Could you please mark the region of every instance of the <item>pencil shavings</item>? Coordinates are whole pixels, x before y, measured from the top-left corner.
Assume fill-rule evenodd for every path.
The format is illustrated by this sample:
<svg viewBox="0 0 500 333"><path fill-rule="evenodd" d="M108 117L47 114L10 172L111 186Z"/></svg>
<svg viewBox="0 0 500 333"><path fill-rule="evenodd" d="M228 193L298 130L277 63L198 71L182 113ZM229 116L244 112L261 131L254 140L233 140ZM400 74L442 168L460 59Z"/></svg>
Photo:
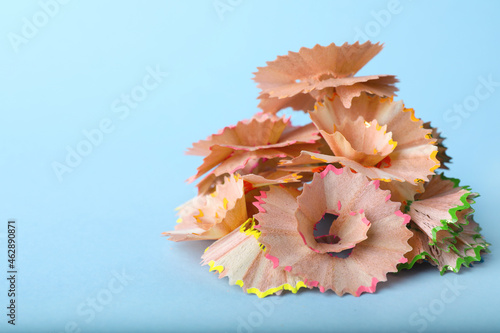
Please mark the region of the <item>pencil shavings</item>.
<svg viewBox="0 0 500 333"><path fill-rule="evenodd" d="M267 251L278 267L290 267L291 272L303 278L309 286L317 287L323 292L330 289L341 295L348 293L358 296L363 292L374 292L377 282L386 281L386 273L398 271L396 267L411 248L406 241L413 235L406 227L409 217L399 211L400 204L386 200L388 193L379 189L377 181L371 181L361 174L354 174L347 168L339 169L329 166L322 172L315 175L313 181L305 186L301 195L296 199L277 186L262 194L261 212L254 217L259 223L260 236L258 241L265 246ZM330 235L336 237L332 243L318 243L313 234L313 227L326 212L337 216L330 229ZM352 250L347 258L337 257L345 250Z"/></svg>
<svg viewBox="0 0 500 333"><path fill-rule="evenodd" d="M490 244L485 241L480 233L480 226L474 221L471 215L468 219L468 223L460 234L456 236L454 244L445 251L435 245L430 245L428 236L412 223L409 229L413 231L413 235L409 242L413 249L405 256L408 261L400 266L399 269L409 269L413 267L415 263L426 261L437 267L442 275L447 271L451 271L458 273L462 266L469 267L471 263L481 261L481 255L489 251L488 247Z"/></svg>
<svg viewBox="0 0 500 333"><path fill-rule="evenodd" d="M410 242L413 248L411 252L406 254L408 262L400 268L411 268L416 262L420 262L425 259L437 266L442 274L447 270L458 272L461 266L467 266L472 262L481 260L481 253L488 252L488 244L481 235L479 225L472 219L474 210L471 206L477 194L471 192L468 187L459 186L459 180L446 177L442 174L433 177L425 187L425 192L416 196L416 201L408 203L411 220L411 229L414 234Z"/></svg>
<svg viewBox="0 0 500 333"><path fill-rule="evenodd" d="M432 139L431 130L423 129L423 122L415 117L413 109L404 108L402 101L395 102L390 98L383 99L379 97L364 94L353 100L351 108L345 108L336 96L328 97L323 104L318 104L314 111L310 112L311 119L327 142L335 155L327 155L304 151L298 157L284 163L283 167L294 170L296 166L311 165L312 170L314 163L339 163L365 175L370 178L385 181L404 181L414 184L424 182L427 177L434 174L434 170L438 168L441 163L436 159L437 151L436 141Z"/></svg>
<svg viewBox="0 0 500 333"><path fill-rule="evenodd" d="M341 46L337 46L333 43L325 47L317 45L311 49L302 48L297 52L289 52L287 56L279 56L274 62L267 62L267 66L258 68L254 78L261 90L259 107L265 112L275 113L284 108L291 107L295 110L311 111L316 101L322 101L325 95L335 92L346 107L350 107L352 99L365 92L384 97L393 96L398 89L393 85L398 81L395 76L389 75L354 76L365 64L381 51L382 45L378 43L374 44L368 41L362 44L356 43L351 45L346 43Z"/></svg>
<svg viewBox="0 0 500 333"><path fill-rule="evenodd" d="M164 235L170 236L170 240L177 241L211 239L218 239L240 226L243 222L247 220L247 214L243 180L237 176L225 177L224 183L217 185L215 192L204 196L199 196L179 208L179 224L175 227L175 231L165 232Z"/></svg>
<svg viewBox="0 0 500 333"><path fill-rule="evenodd" d="M267 159L268 158L255 158L249 160L244 167L236 172L244 181L245 193L255 188L258 188L274 184L298 183L311 177L309 174L299 173L278 169L278 166L282 160L282 158ZM197 184L199 191L199 195L212 193L215 189L216 185L221 183L225 177L230 176L226 172L225 174L218 176L211 174L206 177Z"/></svg>
<svg viewBox="0 0 500 333"><path fill-rule="evenodd" d="M301 279L284 268L274 268L273 262L266 258L266 252L257 240L260 234L257 230L252 230L252 223L256 223L251 219L249 221L226 236L220 239L210 246L206 250L202 257L202 265L209 265L211 271L215 270L219 272L219 278L228 277L231 285L238 285L243 288L246 292L255 294L260 298L287 290L296 293L300 288L308 288Z"/></svg>
<svg viewBox="0 0 500 333"><path fill-rule="evenodd" d="M203 163L198 169L198 173L189 179L190 183L212 169L211 174L217 177L226 173L232 174L245 167L250 160L259 159L269 159L279 157L283 158L297 156L301 151L308 150L315 151L319 145L318 140L320 139L317 129L312 125L294 127L287 118L274 116L266 114L258 114L248 121L241 121L235 126L223 128L219 133L193 144L192 148L188 150L188 154L206 156Z"/></svg>
<svg viewBox="0 0 500 333"><path fill-rule="evenodd" d="M409 214L412 218L412 220L428 237L432 246L437 242L442 242L443 238L451 237L450 225L454 225L458 228L465 220L465 215L460 222L457 216L457 212L470 209L470 201L469 197L473 196L467 187L460 187L457 180L453 181L444 177L443 175L436 175L426 184L424 193L417 195L414 202L409 203Z"/></svg>
<svg viewBox="0 0 500 333"><path fill-rule="evenodd" d="M473 204L479 195L469 187L460 185L459 180L435 173L438 168L449 170L451 161L441 131L415 116L414 110L394 99L397 80L394 75L355 76L382 48L382 44L369 42L322 46L318 45L281 56L256 71L254 79L261 91L258 96L260 111L250 118L225 127L207 138L194 143L186 153L203 157L203 161L188 182L197 181L198 195L178 208L178 223L173 230L162 233L174 242L204 240L214 241L203 253L201 264L244 291L260 298L280 294L317 291L330 294L359 296L364 293L374 293L379 282L387 282L389 275L426 263L436 267L440 273L455 272L482 261L490 246L474 218ZM311 121L299 126L292 125L291 118L277 113L287 108L307 112ZM204 280L203 285L210 286L212 280Z"/></svg>

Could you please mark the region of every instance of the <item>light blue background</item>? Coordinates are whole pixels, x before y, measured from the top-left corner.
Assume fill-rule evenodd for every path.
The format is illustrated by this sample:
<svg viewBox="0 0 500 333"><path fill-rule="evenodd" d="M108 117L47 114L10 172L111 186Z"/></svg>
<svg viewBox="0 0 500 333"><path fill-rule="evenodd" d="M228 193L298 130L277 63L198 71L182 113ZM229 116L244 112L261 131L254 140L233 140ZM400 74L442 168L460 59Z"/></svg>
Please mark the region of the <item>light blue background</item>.
<svg viewBox="0 0 500 333"><path fill-rule="evenodd" d="M7 281L0 282L0 330L10 332L64 332L74 321L82 332L195 331L212 332L259 331L306 332L379 331L384 332L485 331L500 330L498 276L500 272L496 244L500 244L498 216L499 110L500 86L492 87L492 92L458 120L446 121L445 116L455 104L472 103L481 77L500 82L499 53L500 1L399 1L398 12L386 17L379 12L393 9L389 1L229 1L231 9L218 16L213 0L195 1L69 1L35 35L15 51L9 38L22 32L25 18L31 20L42 11L38 1L2 1L0 7L0 233L1 271L6 271L6 220L17 219L19 248L18 323L14 329L6 324ZM209 243L171 243L159 235L175 226L174 208L195 195L195 187L183 181L194 173L202 158L183 155L191 143L255 113L258 90L251 79L256 68L293 49L358 40L357 30L366 33L374 41L385 42L385 48L359 74L396 74L401 81L399 96L418 116L443 130L453 163L446 176L459 177L481 195L476 204L477 216L493 252L474 268L441 277L436 269L426 266L389 277L388 282L379 284L377 292L358 298L310 291L259 300L199 266L201 252ZM114 127L81 163L59 181L51 164L65 161L68 146L74 149L85 138L81 131L96 129L103 119L109 119ZM167 78L122 120L111 104L141 83L149 67L169 72ZM113 297L92 317L85 302L99 295ZM443 293L450 297L447 282L464 286L448 304L440 301ZM124 272L130 279L119 285L114 274ZM426 319L418 311L429 309L439 314ZM109 295L110 285L123 291ZM294 112L299 124L307 119Z"/></svg>

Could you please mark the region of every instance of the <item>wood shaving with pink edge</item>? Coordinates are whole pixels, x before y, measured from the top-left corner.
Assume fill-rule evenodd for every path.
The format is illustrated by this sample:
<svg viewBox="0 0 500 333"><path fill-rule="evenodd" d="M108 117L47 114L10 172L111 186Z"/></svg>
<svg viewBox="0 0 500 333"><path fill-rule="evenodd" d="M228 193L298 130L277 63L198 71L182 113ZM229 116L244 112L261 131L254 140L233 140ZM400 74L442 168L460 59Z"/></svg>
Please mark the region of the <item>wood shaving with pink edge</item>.
<svg viewBox="0 0 500 333"><path fill-rule="evenodd" d="M264 112L275 113L284 108L290 107L296 110L311 111L316 101L322 101L325 95L335 92L346 107L350 107L352 99L364 92L384 97L393 96L398 89L394 85L398 80L392 75L353 76L370 60L381 51L383 46L379 43L373 44L368 41L362 44L357 43L351 44L346 43L339 47L333 43L325 47L317 45L310 49L303 47L297 52L290 52L285 56L279 56L275 61L267 62L267 66L258 68L254 78L261 90L259 98L262 102L258 105Z"/></svg>

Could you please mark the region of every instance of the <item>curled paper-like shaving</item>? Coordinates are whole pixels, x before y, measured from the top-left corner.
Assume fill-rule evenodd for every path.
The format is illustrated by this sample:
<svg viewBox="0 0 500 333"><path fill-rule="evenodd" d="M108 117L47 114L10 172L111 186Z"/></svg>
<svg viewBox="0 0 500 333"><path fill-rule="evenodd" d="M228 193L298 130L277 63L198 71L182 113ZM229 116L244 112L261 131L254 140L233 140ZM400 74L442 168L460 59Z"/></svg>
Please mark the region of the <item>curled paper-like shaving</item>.
<svg viewBox="0 0 500 333"><path fill-rule="evenodd" d="M179 222L174 231L164 232L163 235L170 236L168 240L177 241L212 239L218 239L229 233L248 219L247 214L243 180L237 176L231 176L225 178L224 182L216 186L215 192L202 196L197 197L179 208Z"/></svg>
<svg viewBox="0 0 500 333"><path fill-rule="evenodd" d="M335 92L346 107L350 107L352 99L365 92L381 96L393 96L398 89L394 85L398 80L392 75L376 75L353 77L357 72L381 50L383 46L379 43L373 44L369 41L362 44L357 42L351 45L346 43L339 47L333 43L325 47L317 45L310 49L303 47L297 52L290 52L285 56L279 56L275 61L267 62L267 66L258 68L254 78L261 90L259 98L262 102L258 105L264 112L275 113L284 108L291 107L295 110L311 111L316 101L321 101L325 95Z"/></svg>
<svg viewBox="0 0 500 333"><path fill-rule="evenodd" d="M460 187L457 179L446 178L442 175L435 175L425 187L425 192L416 196L414 202L409 203L409 214L412 218L411 229L414 234L410 242L413 249L405 255L409 262L399 268L410 268L418 261L425 259L438 267L442 274L447 270L458 272L461 265L468 266L471 262L481 260L480 252L487 250L488 245L479 233L480 227L472 218L473 209L471 205L476 194L470 192L469 187Z"/></svg>
<svg viewBox="0 0 500 333"><path fill-rule="evenodd" d="M422 231L427 235L432 246L437 242L442 242L443 239L451 237L450 230L450 225L454 225L458 226L465 221L466 216L462 217L462 222L456 212L467 210L469 214L473 211L470 207L470 201L471 191L466 187L459 187L458 183L446 178L442 175L435 175L425 186L425 192L416 196L416 201L409 203L409 214L412 218L412 220L418 227Z"/></svg>
<svg viewBox="0 0 500 333"><path fill-rule="evenodd" d="M367 176L371 179L378 179L384 181L396 180L401 182L406 181L412 184L423 183L429 175L433 175L435 170L440 164L436 157L438 149L431 135L431 130L424 130L422 121L414 116L413 109L406 109L401 101L395 102L390 98L383 98L363 94L359 97L354 98L350 109L345 108L336 96L326 98L323 104L317 104L314 111L310 112L311 119L320 131L333 152L334 156L303 151L300 156L288 161L284 161L282 167L291 170L304 170L303 165L310 165L309 170L313 170L314 164L323 163L339 163Z"/></svg>
<svg viewBox="0 0 500 333"><path fill-rule="evenodd" d="M193 181L213 169L208 176L216 177L227 173L231 174L246 167L249 161L265 158L270 159L278 157L284 158L298 156L301 151L315 151L319 145L318 140L320 139L317 129L311 124L305 126L293 127L288 118L264 114L257 114L251 120L238 122L236 126L226 127L219 133L193 144L192 148L188 150L188 154L206 156L196 175L188 180Z"/></svg>
<svg viewBox="0 0 500 333"><path fill-rule="evenodd" d="M260 298L276 293L280 294L282 290L288 290L295 293L301 288L307 287L302 280L288 271L284 268L273 268L273 262L266 258L265 249L258 243L257 239L259 235L258 231L252 229L252 218L248 222L208 247L202 257L202 265L209 265L211 271L215 270L219 272L219 278L228 277L231 285L238 285L243 288L246 292L255 294Z"/></svg>
<svg viewBox="0 0 500 333"><path fill-rule="evenodd" d="M468 267L473 262L481 261L481 254L484 252L489 252L488 247L490 244L485 241L480 233L480 227L473 219L473 215L467 217L467 223L462 230L455 238L453 246L447 249L446 251L435 245L430 245L428 236L424 233L411 221L410 228L413 232L413 235L409 242L413 249L405 256L408 261L400 265L398 269L411 269L415 263L425 260L433 265L438 267L441 275L448 271L458 272L462 266Z"/></svg>
<svg viewBox="0 0 500 333"><path fill-rule="evenodd" d="M261 233L259 238L276 267L289 267L290 272L304 279L307 285L317 287L323 292L330 289L341 295L348 293L358 296L364 292L374 292L377 282L386 281L386 273L398 271L396 266L404 259L403 255L412 249L407 242L412 234L406 227L409 217L398 210L400 205L387 199L389 193L378 188L379 181L371 181L361 174L354 174L347 168L337 169L330 165L323 172L315 174L311 184L306 184L301 195L296 198L280 187L273 186L268 192L262 192L258 205L260 212L254 217L259 223L258 229ZM333 214L338 218L332 223L329 236L318 241L313 232L315 225L325 213ZM343 259L342 252L351 249L351 254Z"/></svg>

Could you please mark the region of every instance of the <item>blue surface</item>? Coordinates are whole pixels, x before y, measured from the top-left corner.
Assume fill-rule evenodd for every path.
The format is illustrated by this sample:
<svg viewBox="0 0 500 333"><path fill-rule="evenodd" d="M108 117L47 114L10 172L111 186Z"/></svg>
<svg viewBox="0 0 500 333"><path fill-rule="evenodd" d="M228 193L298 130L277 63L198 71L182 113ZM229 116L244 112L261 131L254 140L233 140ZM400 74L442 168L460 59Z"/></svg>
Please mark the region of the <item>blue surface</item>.
<svg viewBox="0 0 500 333"><path fill-rule="evenodd" d="M16 218L18 247L17 326L7 325L7 281L0 283L1 332L149 332L172 331L234 332L377 331L383 332L500 331L498 277L500 264L496 244L500 244L500 226L496 212L499 186L498 163L500 85L484 86L482 79L500 82L498 33L500 1L400 1L396 7L391 1L206 1L73 1L46 8L53 16L44 15L39 1L2 1L0 8L0 114L0 245L1 271L7 270L6 239L7 219ZM484 262L457 274L442 275L427 265L389 277L388 282L379 284L378 291L358 298L310 291L259 300L199 266L200 256L207 243L171 243L159 235L175 226L174 208L195 195L195 187L184 182L195 170L202 159L183 155L191 143L255 113L258 90L251 78L257 67L290 50L322 44L350 42L368 37L385 43L385 48L359 74L396 74L401 81L399 97L422 118L443 130L453 163L446 176L457 177L482 195L476 202L476 217L492 247ZM77 149L89 154L80 160L70 157L71 168L54 172L54 163L64 163L70 151ZM140 102L127 106L121 95L133 93ZM86 147L84 130L93 134L94 144ZM166 72L152 80L147 71ZM108 131L100 137L94 130ZM221 5L219 14L213 4Z"/></svg>

